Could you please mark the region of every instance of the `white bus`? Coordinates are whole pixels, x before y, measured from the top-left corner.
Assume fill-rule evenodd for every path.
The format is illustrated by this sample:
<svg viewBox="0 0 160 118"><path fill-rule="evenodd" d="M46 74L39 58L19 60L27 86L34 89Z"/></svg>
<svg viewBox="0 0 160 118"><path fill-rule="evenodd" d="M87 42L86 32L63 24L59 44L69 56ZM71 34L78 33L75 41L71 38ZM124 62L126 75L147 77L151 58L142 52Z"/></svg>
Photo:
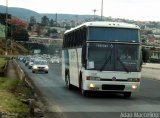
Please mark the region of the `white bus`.
<svg viewBox="0 0 160 118"><path fill-rule="evenodd" d="M139 26L132 24L123 23L115 22L102 22L88 22L76 27L66 31L64 34L62 54L62 77L65 82L67 87L70 89L74 86L78 87L81 91L84 96L90 91L105 91L122 93L126 97L130 97L132 92L136 91L140 88L141 70L142 59L141 52L140 30Z"/></svg>

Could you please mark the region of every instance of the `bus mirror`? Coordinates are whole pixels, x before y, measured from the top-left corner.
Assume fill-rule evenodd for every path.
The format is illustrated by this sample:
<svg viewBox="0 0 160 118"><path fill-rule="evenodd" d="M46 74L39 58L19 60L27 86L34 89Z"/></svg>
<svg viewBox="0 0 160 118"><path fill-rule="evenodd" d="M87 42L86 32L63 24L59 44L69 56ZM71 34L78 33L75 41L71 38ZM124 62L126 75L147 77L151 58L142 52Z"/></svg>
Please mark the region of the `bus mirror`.
<svg viewBox="0 0 160 118"><path fill-rule="evenodd" d="M142 58L143 62L145 62L146 63L149 59L149 50L142 48Z"/></svg>
<svg viewBox="0 0 160 118"><path fill-rule="evenodd" d="M82 63L84 68L85 66L86 68L86 65L87 59L84 58Z"/></svg>

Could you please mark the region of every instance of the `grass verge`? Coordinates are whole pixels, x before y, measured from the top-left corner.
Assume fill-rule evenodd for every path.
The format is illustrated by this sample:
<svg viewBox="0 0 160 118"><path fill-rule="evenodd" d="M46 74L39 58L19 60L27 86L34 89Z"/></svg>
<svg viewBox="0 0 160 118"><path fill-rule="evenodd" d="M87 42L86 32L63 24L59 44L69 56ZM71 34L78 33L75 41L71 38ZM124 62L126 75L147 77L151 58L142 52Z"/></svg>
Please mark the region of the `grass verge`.
<svg viewBox="0 0 160 118"><path fill-rule="evenodd" d="M6 64L7 60L4 58L0 58L0 68L4 66Z"/></svg>
<svg viewBox="0 0 160 118"><path fill-rule="evenodd" d="M24 103L22 100L26 99L30 99L32 95L32 90L25 85L25 83L20 80L16 79L12 79L4 78L0 77L0 115L4 113L8 115L8 114L12 114L13 115L14 113L14 118L28 118L29 114L29 112L30 108L28 104Z"/></svg>

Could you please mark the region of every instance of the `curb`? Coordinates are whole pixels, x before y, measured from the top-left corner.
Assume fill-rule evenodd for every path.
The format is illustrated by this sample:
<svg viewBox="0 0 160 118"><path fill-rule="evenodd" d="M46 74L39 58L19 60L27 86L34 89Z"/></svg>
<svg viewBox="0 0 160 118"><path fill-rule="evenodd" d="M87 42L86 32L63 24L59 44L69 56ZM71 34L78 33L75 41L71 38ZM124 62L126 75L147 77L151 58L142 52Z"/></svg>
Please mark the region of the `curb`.
<svg viewBox="0 0 160 118"><path fill-rule="evenodd" d="M143 63L142 66L142 68L155 69L159 70L160 68L160 63Z"/></svg>
<svg viewBox="0 0 160 118"><path fill-rule="evenodd" d="M44 115L45 115L46 110L47 112L45 105L46 102L43 97L40 96L43 96L39 89L38 89L32 80L27 74L27 73L24 72L20 66L16 61L17 60L13 60L13 63L16 68L16 70L18 74L19 79L21 79L21 80L26 82L26 83L34 92L34 96L36 101L37 99L41 104L41 106L40 107Z"/></svg>
<svg viewBox="0 0 160 118"><path fill-rule="evenodd" d="M46 107L48 103L47 100L42 96L44 96L41 92L36 86L32 79L27 75L28 74L24 72L20 66L16 61L17 60L13 60L14 65L15 64L18 74L18 75L20 78L20 79L25 81L29 86L30 87L35 91L35 95L34 95L36 99L39 99L42 104L42 107L41 107L44 114L44 117L46 118L50 118L54 116L56 118L66 118L64 114L56 110L55 109L55 113L54 111L52 115L50 112L50 110L49 112L47 107Z"/></svg>
<svg viewBox="0 0 160 118"><path fill-rule="evenodd" d="M29 78L21 68L15 60L13 60L13 63L16 68L18 75L18 77L22 80L23 80L28 84L30 88L34 89L36 87L34 87L32 82L28 81L31 80Z"/></svg>
<svg viewBox="0 0 160 118"><path fill-rule="evenodd" d="M142 68L153 69L160 70L160 68L150 67L143 67L142 65Z"/></svg>

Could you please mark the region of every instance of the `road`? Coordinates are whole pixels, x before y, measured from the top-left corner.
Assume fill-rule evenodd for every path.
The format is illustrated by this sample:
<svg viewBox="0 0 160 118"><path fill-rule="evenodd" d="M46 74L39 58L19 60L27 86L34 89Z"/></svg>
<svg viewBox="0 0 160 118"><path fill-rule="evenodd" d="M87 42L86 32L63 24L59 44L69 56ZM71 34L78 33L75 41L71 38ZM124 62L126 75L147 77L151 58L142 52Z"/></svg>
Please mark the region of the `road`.
<svg viewBox="0 0 160 118"><path fill-rule="evenodd" d="M157 68L143 68L142 71L142 75L144 78L153 79L160 80L160 68L155 69Z"/></svg>
<svg viewBox="0 0 160 118"><path fill-rule="evenodd" d="M72 91L67 89L64 82L61 77L61 68L60 64L52 64L50 65L50 69L48 74L34 74L27 68L26 68L22 62L19 62L19 63L24 71L27 72L30 77L31 77L35 84L42 93L44 97L48 104L49 109L52 113L53 111L61 113L63 117L72 118L82 118L80 117L87 118L104 118L104 116L106 116L109 118L119 118L121 114L121 112L160 112L160 81L148 78L142 78L141 84L141 88L139 92L133 93L132 97L129 99L124 99L122 95L116 94L106 94L108 93L92 95L89 97L83 97L80 93L76 88ZM142 76L146 75L143 71ZM115 113L112 112L117 112Z"/></svg>

